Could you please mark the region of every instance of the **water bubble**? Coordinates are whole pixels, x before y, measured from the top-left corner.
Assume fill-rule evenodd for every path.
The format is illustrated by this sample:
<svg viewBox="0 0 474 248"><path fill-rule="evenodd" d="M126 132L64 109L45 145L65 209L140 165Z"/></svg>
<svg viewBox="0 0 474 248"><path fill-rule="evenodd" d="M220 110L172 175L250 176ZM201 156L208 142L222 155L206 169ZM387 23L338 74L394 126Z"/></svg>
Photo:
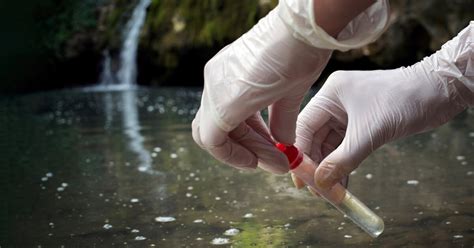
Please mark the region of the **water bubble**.
<svg viewBox="0 0 474 248"><path fill-rule="evenodd" d="M153 150L154 152L158 152L157 153L162 151L163 150L159 147L155 147Z"/></svg>
<svg viewBox="0 0 474 248"><path fill-rule="evenodd" d="M193 186L189 186L188 185L187 190L193 190Z"/></svg>
<svg viewBox="0 0 474 248"><path fill-rule="evenodd" d="M64 188L63 187L59 187L58 186L57 191L60 192L64 191Z"/></svg>
<svg viewBox="0 0 474 248"><path fill-rule="evenodd" d="M174 159L178 157L179 156L175 153L171 153L170 156L170 158Z"/></svg>
<svg viewBox="0 0 474 248"><path fill-rule="evenodd" d="M221 201L221 197L217 197L219 196L215 197L215 200L219 201L220 199Z"/></svg>
<svg viewBox="0 0 474 248"><path fill-rule="evenodd" d="M469 137L474 137L474 132L470 132L469 135Z"/></svg>
<svg viewBox="0 0 474 248"><path fill-rule="evenodd" d="M234 236L240 233L240 230L235 228L233 228L226 230L224 233L224 235L229 236Z"/></svg>
<svg viewBox="0 0 474 248"><path fill-rule="evenodd" d="M198 241L204 240L200 237L196 238L197 242Z"/></svg>
<svg viewBox="0 0 474 248"><path fill-rule="evenodd" d="M103 228L107 230L112 228L113 226L110 224L104 224Z"/></svg>
<svg viewBox="0 0 474 248"><path fill-rule="evenodd" d="M419 181L417 180L407 180L406 184L407 183L409 185L415 185L415 186L419 184Z"/></svg>
<svg viewBox="0 0 474 248"><path fill-rule="evenodd" d="M53 175L53 173L49 172L47 173L46 174L47 177L52 177Z"/></svg>
<svg viewBox="0 0 474 248"><path fill-rule="evenodd" d="M205 221L202 219L197 219L192 222L194 223L202 223Z"/></svg>
<svg viewBox="0 0 474 248"><path fill-rule="evenodd" d="M135 239L137 241L141 241L146 240L146 237L142 236L136 236Z"/></svg>
<svg viewBox="0 0 474 248"><path fill-rule="evenodd" d="M157 157L157 153L153 152L151 153L151 157Z"/></svg>
<svg viewBox="0 0 474 248"><path fill-rule="evenodd" d="M133 198L129 201L132 203L136 203L139 202L139 199L135 198Z"/></svg>
<svg viewBox="0 0 474 248"><path fill-rule="evenodd" d="M186 192L186 197L191 197L192 195L192 194L188 192L187 194Z"/></svg>
<svg viewBox="0 0 474 248"><path fill-rule="evenodd" d="M446 225L450 225L452 223L450 221L446 221L445 223Z"/></svg>
<svg viewBox="0 0 474 248"><path fill-rule="evenodd" d="M61 186L65 188L66 186L67 188L68 184L63 182L61 185Z"/></svg>
<svg viewBox="0 0 474 248"><path fill-rule="evenodd" d="M247 213L242 217L245 218L252 218L255 216L251 213Z"/></svg>
<svg viewBox="0 0 474 248"><path fill-rule="evenodd" d="M131 230L131 233L138 233L140 231L138 229L135 229Z"/></svg>
<svg viewBox="0 0 474 248"><path fill-rule="evenodd" d="M473 175L474 173L473 171L468 171L466 174L469 176Z"/></svg>
<svg viewBox="0 0 474 248"><path fill-rule="evenodd" d="M373 175L369 173L368 174L367 173L365 177L370 180L371 179L373 178Z"/></svg>
<svg viewBox="0 0 474 248"><path fill-rule="evenodd" d="M457 158L456 159L459 161L465 160L465 156L459 155L455 157Z"/></svg>
<svg viewBox="0 0 474 248"><path fill-rule="evenodd" d="M352 235L346 235L348 234L344 235L344 238L351 239L352 237Z"/></svg>
<svg viewBox="0 0 474 248"><path fill-rule="evenodd" d="M174 217L160 216L161 217L157 217L156 216L155 221L164 223L165 222L172 222L176 220Z"/></svg>
<svg viewBox="0 0 474 248"><path fill-rule="evenodd" d="M463 235L454 235L453 238L458 239L464 238L463 237Z"/></svg>
<svg viewBox="0 0 474 248"><path fill-rule="evenodd" d="M42 181L44 182L48 180L48 177L42 177L41 180Z"/></svg>
<svg viewBox="0 0 474 248"><path fill-rule="evenodd" d="M223 245L231 243L229 242L231 241L227 238L214 238L210 243L213 245Z"/></svg>

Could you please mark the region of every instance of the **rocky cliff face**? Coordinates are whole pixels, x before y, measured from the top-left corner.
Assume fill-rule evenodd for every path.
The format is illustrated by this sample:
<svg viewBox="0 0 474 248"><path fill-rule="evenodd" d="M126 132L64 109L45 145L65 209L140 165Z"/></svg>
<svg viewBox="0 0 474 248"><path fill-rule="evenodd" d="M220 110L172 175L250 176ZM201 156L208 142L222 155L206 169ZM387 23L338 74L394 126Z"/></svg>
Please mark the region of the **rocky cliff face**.
<svg viewBox="0 0 474 248"><path fill-rule="evenodd" d="M28 65L22 69L30 71L24 76L18 76L18 70L5 74L11 90L38 90L96 83L98 79L104 50L108 50L116 64L122 37L121 29L128 19L136 1L120 0L66 0L58 3L52 0L46 0L30 5L31 12L25 12L25 16L32 19L34 33L31 37L31 41L22 45L31 48L33 59L22 59L13 53L14 65ZM148 9L147 17L142 30L138 54L138 82L147 85L202 85L202 69L205 63L209 59L221 48L234 40L249 29L262 17L277 4L277 0L251 0L233 1L211 0L153 0ZM344 53L335 53L333 58L326 71L341 69L360 69L391 68L413 63L436 50L465 26L474 18L474 1L470 0L443 1L439 0L422 1L392 0L391 26L378 41L363 48Z"/></svg>

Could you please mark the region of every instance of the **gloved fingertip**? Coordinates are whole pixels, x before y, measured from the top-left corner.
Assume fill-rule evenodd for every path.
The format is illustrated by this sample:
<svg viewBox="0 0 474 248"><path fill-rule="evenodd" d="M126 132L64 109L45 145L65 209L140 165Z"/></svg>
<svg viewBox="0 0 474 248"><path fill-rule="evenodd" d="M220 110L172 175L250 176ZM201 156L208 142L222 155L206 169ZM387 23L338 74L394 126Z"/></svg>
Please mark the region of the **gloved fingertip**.
<svg viewBox="0 0 474 248"><path fill-rule="evenodd" d="M231 164L231 166L241 169L248 170L252 169L256 169L258 165L258 159L254 156L245 156L246 159L242 161L237 164Z"/></svg>
<svg viewBox="0 0 474 248"><path fill-rule="evenodd" d="M338 175L341 173L337 173L338 170L336 166L323 161L318 167L316 170L314 175L314 179L315 185L319 188L323 190L327 190L331 189L334 185L343 179L344 178Z"/></svg>
<svg viewBox="0 0 474 248"><path fill-rule="evenodd" d="M291 177L294 184L297 189L300 189L304 187L305 185L305 183L295 175L296 174L291 173Z"/></svg>

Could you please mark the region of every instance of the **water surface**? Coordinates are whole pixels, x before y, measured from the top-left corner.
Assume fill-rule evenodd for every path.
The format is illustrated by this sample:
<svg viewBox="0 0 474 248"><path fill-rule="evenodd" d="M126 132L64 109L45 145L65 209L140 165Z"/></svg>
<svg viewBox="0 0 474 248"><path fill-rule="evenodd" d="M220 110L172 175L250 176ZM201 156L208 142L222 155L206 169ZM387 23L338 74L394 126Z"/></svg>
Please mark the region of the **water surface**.
<svg viewBox="0 0 474 248"><path fill-rule="evenodd" d="M474 111L466 111L451 122L434 131L388 144L376 152L351 176L350 190L385 220L386 230L379 238L374 240L328 205L305 191L294 190L289 176L275 176L261 171L243 172L222 165L197 147L192 140L190 123L198 107L201 92L197 90L169 89L142 89L136 91L98 92L65 91L4 98L0 100L0 108L4 118L2 123L4 162L1 166L2 198L0 222L0 247L207 247L219 244L236 247L341 247L348 244L354 247L472 247L474 243L474 196L473 191L474 167Z"/></svg>

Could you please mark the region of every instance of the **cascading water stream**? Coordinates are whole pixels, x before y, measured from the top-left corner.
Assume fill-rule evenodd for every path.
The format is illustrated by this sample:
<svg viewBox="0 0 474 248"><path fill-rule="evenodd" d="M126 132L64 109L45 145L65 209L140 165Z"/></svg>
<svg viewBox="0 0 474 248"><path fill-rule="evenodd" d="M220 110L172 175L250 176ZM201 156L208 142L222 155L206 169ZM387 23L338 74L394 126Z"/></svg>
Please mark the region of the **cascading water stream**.
<svg viewBox="0 0 474 248"><path fill-rule="evenodd" d="M136 62L136 58L140 32L146 17L146 10L150 3L150 0L140 0L134 9L131 17L125 26L123 32L123 40L121 50L120 52L119 69L116 74L112 72L111 63L111 59L109 53L105 50L104 55L103 69L101 76L100 86L112 89L128 89L133 88L136 83L137 69Z"/></svg>
<svg viewBox="0 0 474 248"><path fill-rule="evenodd" d="M106 91L103 95L104 103L104 110L106 117L105 129L111 128L114 119L114 109L120 109L122 114L122 119L123 131L128 140L128 144L130 151L136 155L139 171L156 175L161 173L152 169L152 160L149 152L144 144L145 138L140 132L139 113L139 109L137 105L136 78L137 73L136 57L139 40L140 30L145 20L146 14L146 9L150 3L150 0L140 0L133 11L131 18L127 23L123 31L123 40L119 62L120 67L116 74L112 69L112 60L108 51L104 51L104 56L103 69L100 78L100 84L91 89L95 91ZM118 91L120 92L114 93L108 91ZM119 99L113 97L119 95Z"/></svg>

